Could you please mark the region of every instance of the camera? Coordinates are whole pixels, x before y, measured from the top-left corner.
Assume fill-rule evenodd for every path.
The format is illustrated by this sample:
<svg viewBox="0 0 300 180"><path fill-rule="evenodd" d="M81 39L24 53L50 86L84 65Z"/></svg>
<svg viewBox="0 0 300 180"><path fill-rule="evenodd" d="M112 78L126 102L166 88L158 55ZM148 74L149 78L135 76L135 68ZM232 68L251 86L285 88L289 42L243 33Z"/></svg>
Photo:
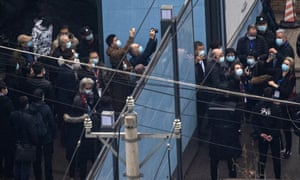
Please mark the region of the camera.
<svg viewBox="0 0 300 180"><path fill-rule="evenodd" d="M269 53L269 57L268 55L269 58L273 59L277 56L273 53Z"/></svg>
<svg viewBox="0 0 300 180"><path fill-rule="evenodd" d="M150 30L155 31L153 32L158 33L158 29L152 27Z"/></svg>

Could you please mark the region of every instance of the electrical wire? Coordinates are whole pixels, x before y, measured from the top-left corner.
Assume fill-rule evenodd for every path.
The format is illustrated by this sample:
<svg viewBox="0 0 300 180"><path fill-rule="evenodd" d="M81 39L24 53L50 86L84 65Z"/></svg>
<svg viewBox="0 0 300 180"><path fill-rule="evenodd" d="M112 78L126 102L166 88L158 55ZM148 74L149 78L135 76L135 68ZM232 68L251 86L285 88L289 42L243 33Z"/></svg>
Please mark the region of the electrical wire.
<svg viewBox="0 0 300 180"><path fill-rule="evenodd" d="M216 146L225 148L235 150L242 151L242 149L231 146L226 145L218 143L215 143L209 140L207 140L192 136L182 133L182 136L191 140L198 141L196 142L201 142L207 144L215 145ZM153 130L155 130L166 133L170 133L170 131L163 129L157 128L150 126L139 123L139 126ZM273 158L287 161L287 159L282 158L278 158L268 154L261 154L263 155L270 158ZM246 151L255 154L258 152L256 151Z"/></svg>
<svg viewBox="0 0 300 180"><path fill-rule="evenodd" d="M77 143L76 148L75 148L71 158L65 171L63 178L63 180L66 180L67 176L68 173L72 163L75 158L77 152L81 144L82 139L85 131L85 129L83 128L80 135L78 140Z"/></svg>
<svg viewBox="0 0 300 180"><path fill-rule="evenodd" d="M136 32L135 35L136 36L139 32L144 23L150 12L156 0L153 0L147 11L145 15ZM130 48L131 47L128 47L125 52L124 56L120 59L120 61L116 68L117 69L119 69L122 64L123 60L125 59ZM103 93L105 93L109 87L110 83L111 85L111 81L112 81L116 74L116 72L114 72L111 77L109 81L107 83L103 91ZM98 105L99 101L98 101L92 109L93 109Z"/></svg>
<svg viewBox="0 0 300 180"><path fill-rule="evenodd" d="M164 78L155 76L143 75L138 74L134 73L106 67L102 66L96 66L94 67L103 70L115 72L127 75L130 75L142 78L149 79L171 84L177 84L188 87L193 88L205 90L211 92L225 93L226 94L240 97L244 97L256 99L260 100L264 100L270 102L276 102L278 103L291 105L300 106L300 103L290 101L286 100L274 99L261 96L244 93L237 92L216 88L200 85L195 84L182 81L176 81L169 79ZM35 55L38 55L35 53L29 52L3 46L0 46L0 48L10 50L14 50L19 52L23 52ZM71 63L75 62L72 60L61 59L43 55L39 55L42 57L45 57L56 60L60 60ZM85 66L89 66L89 64L85 63L78 62L77 64L79 64Z"/></svg>
<svg viewBox="0 0 300 180"><path fill-rule="evenodd" d="M199 87L198 90L200 89ZM298 103L297 105L299 105Z"/></svg>
<svg viewBox="0 0 300 180"><path fill-rule="evenodd" d="M173 126L172 127L172 128L170 132L171 136L169 138L166 149L164 152L159 164L157 168L155 173L154 180L158 179L157 178L157 176L158 174L164 159L165 159L165 157L167 154L168 152L168 157L170 156L169 153L170 153L169 150L171 142L175 129L175 125ZM170 166L170 162L168 162L169 167L168 168L168 169L172 168ZM171 178L171 175L169 171L169 178Z"/></svg>
<svg viewBox="0 0 300 180"><path fill-rule="evenodd" d="M188 100L191 102L193 101L205 103L209 105L215 105L217 106L226 107L225 105L216 103L198 100L182 96L180 96L180 98ZM137 106L139 106L156 111L157 111L165 113L174 114L174 112L162 110L161 108L154 108L156 107L147 106L143 104L136 103ZM67 104L63 102L54 100L52 99L47 98L44 100L58 104L69 106L74 108L73 104ZM147 90L153 92L170 96L174 96L173 94L167 93L163 91L156 90L144 88L144 90ZM243 112L258 115L262 116L261 115L260 113L244 109L240 108L236 108L236 110ZM9 88L12 90L16 92L21 93L28 96L34 96L30 94L25 92L26 91L21 91L13 88ZM270 117L285 121L291 121L291 118L289 119L277 116L273 116L271 115ZM155 86L160 86L160 84L156 84L153 83L148 85ZM184 116L188 116L195 117L194 115L185 114L181 114ZM113 101L118 102L123 102L117 99L113 99ZM77 107L75 108L80 109L85 110L85 109L81 107ZM28 77L23 77L22 75L22 78L29 79ZM219 121L225 121L227 120L223 120L219 119ZM230 121L226 121L229 122L234 123L236 122ZM254 126L259 127L261 126L258 126L254 125ZM117 83L121 83L122 84L121 82L117 82ZM192 89L188 89L186 90L190 90Z"/></svg>

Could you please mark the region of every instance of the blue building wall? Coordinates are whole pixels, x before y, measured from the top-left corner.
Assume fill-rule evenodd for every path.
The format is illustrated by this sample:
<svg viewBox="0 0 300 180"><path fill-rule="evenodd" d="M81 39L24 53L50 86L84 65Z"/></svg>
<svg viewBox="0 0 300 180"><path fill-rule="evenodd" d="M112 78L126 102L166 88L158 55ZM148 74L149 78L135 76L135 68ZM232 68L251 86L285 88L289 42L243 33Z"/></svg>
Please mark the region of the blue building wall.
<svg viewBox="0 0 300 180"><path fill-rule="evenodd" d="M138 128L139 132L154 133L170 133L172 130L173 122L175 118L174 105L174 93L173 84L153 80L149 80L139 96L136 100L135 110L138 114ZM194 70L193 47L194 36L193 19L192 6L190 6L182 17L183 21L180 21L177 30L179 54L179 79L184 82L195 83ZM165 154L167 149L167 142L171 143L170 160L172 174L177 165L176 148L176 141L173 139L164 141L164 144L144 166L140 170L144 175L144 179L168 179L168 160ZM182 129L183 136L182 143L184 151L197 125L196 114L195 88L191 88L180 86L180 94ZM168 79L173 79L173 67L172 44L170 39L151 75ZM139 158L141 162L161 140L159 139L144 139L139 142ZM113 174L111 152L106 159L102 171L98 172L95 179L99 180L106 179L113 179ZM120 179L127 179L122 175L125 171L125 165L120 162L119 166ZM125 158L125 149L124 142L121 141L119 153L121 157ZM120 32L119 38L124 42L128 35L128 30L125 32ZM136 41L147 41L148 37L138 34ZM178 1L161 1L157 8L158 15L159 13L160 4L167 4L167 2L180 2ZM179 9L183 4L183 0L176 7L174 12L178 13ZM149 26L143 31L148 35ZM131 27L127 21L127 30ZM144 6L148 6L138 3L136 5ZM159 24L159 14L156 23ZM144 7L144 12L147 9Z"/></svg>
<svg viewBox="0 0 300 180"><path fill-rule="evenodd" d="M103 23L104 47L105 51L107 47L105 42L105 38L110 34L116 34L123 43L124 45L127 40L129 35L130 28L135 27L137 31L149 8L152 3L152 0L106 0L102 2ZM145 46L149 37L148 33L150 28L153 27L160 29L160 9L161 5L173 5L174 9L174 15L177 15L185 0L156 0L140 30L136 36L135 41L143 46ZM194 16L194 25L195 39L203 41L206 45L205 26L205 21L204 0L194 0L195 6L193 10ZM109 62L107 57L105 53L105 61L108 66ZM160 34L158 34L158 38L160 39Z"/></svg>

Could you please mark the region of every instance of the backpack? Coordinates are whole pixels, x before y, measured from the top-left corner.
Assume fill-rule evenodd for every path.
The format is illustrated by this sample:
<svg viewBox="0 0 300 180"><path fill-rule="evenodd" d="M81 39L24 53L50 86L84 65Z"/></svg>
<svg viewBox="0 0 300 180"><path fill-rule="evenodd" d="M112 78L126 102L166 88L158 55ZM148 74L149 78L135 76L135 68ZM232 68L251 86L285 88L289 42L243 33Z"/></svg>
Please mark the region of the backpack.
<svg viewBox="0 0 300 180"><path fill-rule="evenodd" d="M30 113L33 117L34 122L34 126L36 130L38 137L40 138L46 135L47 133L47 126L43 119L43 118L42 114L38 111L34 111L36 112L30 112Z"/></svg>

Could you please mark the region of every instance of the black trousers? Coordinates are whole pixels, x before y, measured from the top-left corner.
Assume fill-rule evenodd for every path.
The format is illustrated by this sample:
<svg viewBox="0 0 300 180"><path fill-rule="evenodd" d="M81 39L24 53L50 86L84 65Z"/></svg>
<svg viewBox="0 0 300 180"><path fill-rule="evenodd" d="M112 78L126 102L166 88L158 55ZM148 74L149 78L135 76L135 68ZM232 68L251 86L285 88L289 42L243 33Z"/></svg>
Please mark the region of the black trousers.
<svg viewBox="0 0 300 180"><path fill-rule="evenodd" d="M14 175L13 171L14 167L14 153L15 153L14 149L14 145L7 145L7 147L0 147L0 163L1 161L0 171L1 175L2 175L6 178L12 178Z"/></svg>
<svg viewBox="0 0 300 180"><path fill-rule="evenodd" d="M211 158L210 162L211 174L211 180L217 180L218 178L218 164L220 160L215 159ZM235 163L236 163L236 160L234 159L228 159L227 162L229 173L229 177L232 178L236 178L237 175Z"/></svg>
<svg viewBox="0 0 300 180"><path fill-rule="evenodd" d="M37 155L36 160L33 165L34 169L35 180L40 180L44 179L43 177L42 179L42 158L44 158L44 169L45 175L45 180L53 180L52 167L53 146L53 142L43 145L37 147Z"/></svg>
<svg viewBox="0 0 300 180"><path fill-rule="evenodd" d="M264 141L261 137L259 140L259 171L261 178L263 178L265 173L264 171L266 164L267 159L267 155L269 147L271 147L271 150L273 162L273 166L275 177L276 179L280 179L281 175L281 169L280 150L280 139L279 137L275 137L271 142Z"/></svg>

